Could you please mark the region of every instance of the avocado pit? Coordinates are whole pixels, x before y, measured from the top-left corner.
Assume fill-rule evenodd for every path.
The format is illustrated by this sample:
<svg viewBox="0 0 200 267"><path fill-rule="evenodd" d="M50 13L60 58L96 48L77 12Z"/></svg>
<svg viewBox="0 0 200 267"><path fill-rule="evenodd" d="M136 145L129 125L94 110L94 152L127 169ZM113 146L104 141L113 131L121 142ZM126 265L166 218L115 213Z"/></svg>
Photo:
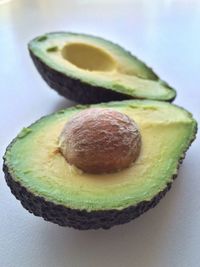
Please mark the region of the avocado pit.
<svg viewBox="0 0 200 267"><path fill-rule="evenodd" d="M85 172L97 174L115 172L129 167L137 158L140 152L141 144L141 135L135 122L126 115L120 112L111 109L101 108L92 108L80 112L69 121L65 125L60 135L59 140L60 151L70 165L74 165Z"/></svg>

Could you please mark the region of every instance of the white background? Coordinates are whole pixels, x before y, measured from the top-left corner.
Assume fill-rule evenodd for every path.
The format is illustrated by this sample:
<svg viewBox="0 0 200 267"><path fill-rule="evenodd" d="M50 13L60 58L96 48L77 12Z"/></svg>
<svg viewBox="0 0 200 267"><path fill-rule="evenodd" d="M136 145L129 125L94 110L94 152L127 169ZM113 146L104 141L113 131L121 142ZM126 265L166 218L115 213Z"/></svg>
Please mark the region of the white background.
<svg viewBox="0 0 200 267"><path fill-rule="evenodd" d="M42 116L68 106L72 103L59 96L44 83L35 69L29 57L27 49L27 42L36 36L50 31L65 30L95 34L109 39L122 45L152 66L159 75L177 89L178 95L175 103L183 106L192 112L199 121L200 103L200 1L175 1L171 0L155 1L103 1L75 0L71 1L35 0L14 0L0 5L0 153L3 154L7 145L23 126L27 126ZM198 137L188 152L172 189L156 208L148 212L141 217L126 225L115 227L107 231L87 231L83 232L67 228L62 228L29 214L11 194L9 189L6 185L2 171L0 176L0 267L133 267L200 267L200 259L200 144Z"/></svg>

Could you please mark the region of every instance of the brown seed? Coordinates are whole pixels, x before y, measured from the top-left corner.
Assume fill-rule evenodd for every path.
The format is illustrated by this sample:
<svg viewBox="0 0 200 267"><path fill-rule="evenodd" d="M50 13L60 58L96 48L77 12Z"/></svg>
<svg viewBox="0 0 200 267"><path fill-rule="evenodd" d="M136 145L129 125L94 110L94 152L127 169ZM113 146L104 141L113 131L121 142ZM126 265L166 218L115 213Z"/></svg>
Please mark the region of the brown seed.
<svg viewBox="0 0 200 267"><path fill-rule="evenodd" d="M61 153L69 163L79 168L85 172L92 173L106 173L119 171L130 166L130 164L136 160L140 152L141 142L141 137L137 126L134 121L130 119L127 115L111 109L101 108L91 108L80 112L69 121L65 125L59 137Z"/></svg>

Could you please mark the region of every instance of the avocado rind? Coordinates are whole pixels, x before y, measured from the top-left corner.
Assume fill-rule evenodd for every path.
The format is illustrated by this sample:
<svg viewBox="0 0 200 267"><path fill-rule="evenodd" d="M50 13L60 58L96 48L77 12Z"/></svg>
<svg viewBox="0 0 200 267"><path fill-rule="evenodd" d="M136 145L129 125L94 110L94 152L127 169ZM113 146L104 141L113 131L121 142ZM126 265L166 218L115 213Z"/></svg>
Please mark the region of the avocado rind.
<svg viewBox="0 0 200 267"><path fill-rule="evenodd" d="M184 151L180 157L177 165L177 169L176 173L172 175L172 179L166 184L165 188L156 194L152 199L148 200L142 201L136 204L120 210L115 209L105 210L95 210L91 211L68 208L66 206L49 201L43 197L36 195L23 186L17 181L13 175L8 163L6 159L6 155L19 136L15 138L7 148L4 158L3 170L5 174L6 181L12 192L15 196L27 210L37 216L41 216L46 220L60 225L61 226L67 226L82 230L103 228L104 229L108 229L115 225L126 223L134 219L142 214L148 210L156 206L161 199L171 187L172 182L177 176L178 169L184 157L186 152L190 145L196 137L197 127L196 123L193 131L192 135ZM81 109L85 107L80 105L76 108ZM112 105L115 106L117 102L113 102ZM123 102L129 102L128 100ZM70 109L74 109L74 107Z"/></svg>
<svg viewBox="0 0 200 267"><path fill-rule="evenodd" d="M143 62L129 52L124 49L118 45L110 41L94 36L82 34L78 34L67 32L52 32L42 36L38 37L29 42L28 47L30 55L38 71L42 77L47 83L50 87L54 89L61 95L69 99L79 103L86 104L114 101L116 100L135 99L151 99L163 101L171 102L175 99L176 95L176 91L170 86L165 82L159 78L155 72ZM94 82L89 81L86 79L80 78L74 71L73 75L68 73L68 71L64 71L59 68L55 67L55 64L50 64L48 58L40 55L36 48L37 42L41 43L40 38L46 37L45 42L49 37L50 39L54 36L61 35L66 36L70 35L75 36L79 36L83 38L87 38L89 37L99 41L100 42L106 42L110 45L120 50L124 51L125 55L133 59L141 68L141 75L148 74L144 80L154 81L158 84L162 85L165 89L169 90L167 95L157 96L156 95L152 96L148 95L148 92L144 94L139 93L139 89L137 89L137 85L131 84L136 86L133 91L137 91L137 94L131 95L133 94L126 90L126 86L122 84L117 82L113 82L112 87L105 83L101 87L101 84ZM102 75L102 80L104 79Z"/></svg>
<svg viewBox="0 0 200 267"><path fill-rule="evenodd" d="M185 156L185 154L190 145L189 146L181 157L177 166L177 173L173 175L171 182L166 185L166 187L150 200L141 202L136 205L120 210L116 210L94 211L89 212L85 210L71 209L59 204L59 205L49 201L42 197L35 195L17 181L12 176L4 158L3 170L5 174L5 179L8 186L9 186L12 193L21 203L23 207L36 216L42 217L44 220L63 226L74 227L72 228L80 230L97 229L101 228L104 229L109 229L113 226L127 223L134 219L138 217L149 210L155 207L170 189L173 181L177 176L178 170L181 163ZM195 138L196 134L197 128L196 128L195 132L190 144L191 144ZM15 143L15 140L11 141ZM9 145L7 149L9 149Z"/></svg>
<svg viewBox="0 0 200 267"><path fill-rule="evenodd" d="M42 217L45 220L57 224L61 226L65 226L72 227L79 230L97 229L101 228L104 229L108 229L115 225L127 223L134 219L138 217L148 210L155 207L164 196L171 187L171 183L168 183L164 190L160 192L149 201L144 201L139 203L135 206L131 206L127 208L121 210L117 210L93 211L89 212L85 210L81 210L68 208L62 205L59 205L49 201L42 197L35 195L23 186L17 181L15 181L10 172L8 167L4 161L3 170L5 174L5 179L8 186L9 186L12 193L21 203L23 207L36 216ZM173 179L177 176L174 174Z"/></svg>

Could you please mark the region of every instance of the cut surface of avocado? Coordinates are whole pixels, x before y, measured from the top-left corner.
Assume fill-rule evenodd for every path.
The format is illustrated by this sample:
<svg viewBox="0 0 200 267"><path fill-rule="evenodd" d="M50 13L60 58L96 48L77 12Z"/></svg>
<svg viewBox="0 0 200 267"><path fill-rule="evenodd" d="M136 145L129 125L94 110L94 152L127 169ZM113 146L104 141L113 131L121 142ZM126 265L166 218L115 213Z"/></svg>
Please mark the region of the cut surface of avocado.
<svg viewBox="0 0 200 267"><path fill-rule="evenodd" d="M21 132L8 148L4 158L4 162L12 179L25 188L34 195L44 198L46 201L60 205L71 209L80 210L85 210L89 212L97 211L122 210L132 206L136 206L140 203L150 201L170 184L177 173L177 169L180 161L195 136L196 130L196 123L191 114L185 110L170 103L147 100L131 100L129 101L113 102L105 104L91 105L91 107L110 108L125 114L134 120L137 124L141 133L142 143L141 151L139 157L130 167L122 171L110 174L97 174L97 175L85 173L68 164L60 152L58 145L58 138L65 123L74 115L81 110L87 108L86 106L79 106L60 111L51 115L44 117L29 127L22 130Z"/></svg>
<svg viewBox="0 0 200 267"><path fill-rule="evenodd" d="M176 97L176 92L156 75L153 70L137 58L118 45L102 38L83 34L67 33L61 31L56 33L50 33L36 38L29 43L29 50L38 70L49 85L63 95L75 100L82 101L78 98L81 93L84 94L80 89L89 91L84 93L88 95L88 103L96 102L95 93L99 96L98 90L105 89L110 93L114 92L118 95L108 96L103 91L98 99L104 102L116 97L134 98L151 99L167 101L171 101ZM85 88L81 88L81 84L77 84L77 81L84 84ZM64 80L61 87L61 79ZM89 89L93 86L93 92ZM84 98L82 102L87 102ZM78 90L80 93L75 92Z"/></svg>

